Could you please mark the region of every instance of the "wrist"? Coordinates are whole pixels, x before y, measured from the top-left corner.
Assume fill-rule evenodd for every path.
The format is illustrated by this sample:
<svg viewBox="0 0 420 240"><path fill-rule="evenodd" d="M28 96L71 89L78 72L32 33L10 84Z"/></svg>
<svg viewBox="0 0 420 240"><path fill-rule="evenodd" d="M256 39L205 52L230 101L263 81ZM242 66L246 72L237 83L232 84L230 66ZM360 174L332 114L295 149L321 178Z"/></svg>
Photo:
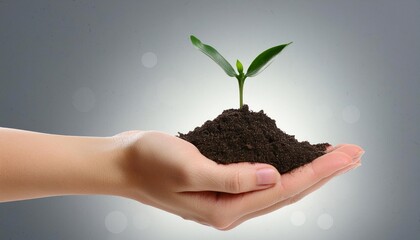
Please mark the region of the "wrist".
<svg viewBox="0 0 420 240"><path fill-rule="evenodd" d="M129 162L138 158L133 153L133 147L140 137L141 133L140 131L125 132L111 137L96 137L56 136L56 141L61 143L62 147L60 161L57 165L59 170L65 168L64 174L58 177L54 182L59 183L55 190L49 191L55 195L83 195L87 194L100 195L110 195L126 197L132 188L132 175Z"/></svg>
<svg viewBox="0 0 420 240"><path fill-rule="evenodd" d="M110 185L109 190L107 194L124 197L131 198L138 194L139 186L136 180L139 174L135 168L133 162L140 161L139 151L140 141L145 133L146 132L134 130L120 133L109 138L109 139L114 147L112 148L113 156L110 160L110 165L109 169L113 170L114 179L112 184Z"/></svg>

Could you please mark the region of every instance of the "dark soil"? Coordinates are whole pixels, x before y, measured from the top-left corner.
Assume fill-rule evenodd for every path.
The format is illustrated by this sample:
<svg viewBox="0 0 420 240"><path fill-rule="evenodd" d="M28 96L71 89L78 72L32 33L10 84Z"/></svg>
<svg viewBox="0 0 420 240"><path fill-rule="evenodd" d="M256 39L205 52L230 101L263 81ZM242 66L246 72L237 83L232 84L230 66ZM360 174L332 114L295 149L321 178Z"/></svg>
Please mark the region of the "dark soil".
<svg viewBox="0 0 420 240"><path fill-rule="evenodd" d="M273 165L281 174L289 172L312 161L325 153L325 148L330 145L326 143L317 144L313 145L306 141L301 142L297 141L293 135L289 135L285 133L276 126L275 120L271 119L262 111L257 112L249 111L248 105L244 105L241 109L232 109L226 110L220 115L212 121L206 121L201 127L197 127L192 131L186 134L179 133L179 137L194 144L204 156L218 163L225 164L241 162L254 162L267 163Z"/></svg>

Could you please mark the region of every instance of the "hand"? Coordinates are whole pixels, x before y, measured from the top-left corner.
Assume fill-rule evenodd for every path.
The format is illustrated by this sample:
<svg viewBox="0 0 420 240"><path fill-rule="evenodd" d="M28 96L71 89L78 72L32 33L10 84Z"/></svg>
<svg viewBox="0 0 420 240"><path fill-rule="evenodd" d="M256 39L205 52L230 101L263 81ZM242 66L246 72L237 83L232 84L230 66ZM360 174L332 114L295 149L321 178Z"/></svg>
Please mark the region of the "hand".
<svg viewBox="0 0 420 240"><path fill-rule="evenodd" d="M228 230L251 218L270 212L297 201L318 188L337 175L360 165L360 158L363 151L360 147L353 145L343 145L331 148L327 154L300 168L282 176L270 165L243 163L227 165L219 165L200 154L195 146L179 138L162 133L133 131L106 138L53 135L13 129L0 128L0 202L38 198L43 197L82 194L104 194L128 197L192 220L223 230Z"/></svg>
<svg viewBox="0 0 420 240"><path fill-rule="evenodd" d="M251 218L270 212L297 201L320 187L334 177L360 165L361 148L354 145L342 145L335 148L331 148L327 154L296 170L281 176L274 167L266 164L256 164L244 163L225 165L219 165L203 156L194 145L176 137L157 132L149 132L131 131L114 136L128 146L129 151L124 159L120 164L126 177L127 189L123 196L137 200L141 202L175 214L187 219L191 220L223 230L228 230Z"/></svg>

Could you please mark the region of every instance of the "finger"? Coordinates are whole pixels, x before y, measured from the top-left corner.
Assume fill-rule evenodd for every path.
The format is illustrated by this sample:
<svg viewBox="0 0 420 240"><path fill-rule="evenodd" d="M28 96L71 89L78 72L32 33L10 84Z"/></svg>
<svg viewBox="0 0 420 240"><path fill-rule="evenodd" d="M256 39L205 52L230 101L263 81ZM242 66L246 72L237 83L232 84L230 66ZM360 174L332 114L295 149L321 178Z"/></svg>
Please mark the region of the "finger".
<svg viewBox="0 0 420 240"><path fill-rule="evenodd" d="M209 161L206 167L200 166L200 168L195 171L196 173L193 177L191 186L195 187L190 191L211 191L229 193L241 193L264 189L272 186L276 183L280 181L280 175L276 169L272 166L267 164L262 164L240 163L225 165L218 164Z"/></svg>
<svg viewBox="0 0 420 240"><path fill-rule="evenodd" d="M338 149L344 146L354 146L359 147L359 146L351 144L339 144L335 146L333 146L331 145L326 148L325 152L328 153ZM362 150L361 147L360 150Z"/></svg>
<svg viewBox="0 0 420 240"><path fill-rule="evenodd" d="M232 216L240 217L263 209L267 207L289 198L305 190L318 182L324 178L329 176L351 164L353 160L352 157L343 152L337 151L332 152L324 155L316 159L312 162L290 173L282 175L280 183L277 184L270 188L260 191L244 194L235 204L231 204L229 210ZM358 153L358 147L354 147L353 152ZM352 146L350 146L346 151L352 150Z"/></svg>
<svg viewBox="0 0 420 240"><path fill-rule="evenodd" d="M284 197L292 196L304 190L320 180L349 165L354 163L354 159L358 157L363 150L358 146L349 144L345 144L337 149L320 157L316 159L310 163L298 169L287 174L282 174L282 180L281 184L283 188L282 193Z"/></svg>
<svg viewBox="0 0 420 240"><path fill-rule="evenodd" d="M326 177L322 179L318 182L308 188L297 194L290 197L285 201L282 201L287 205L292 204L300 200L305 196L314 191L318 189L331 179L335 177L343 174L360 166L361 166L360 159L358 159L358 160L351 164L337 171L329 176Z"/></svg>
<svg viewBox="0 0 420 240"><path fill-rule="evenodd" d="M264 189L269 187L276 183L280 180L280 176L278 172L273 166L266 164L259 164L241 163L225 165L217 164L210 160L206 159L208 164L205 166L199 165L200 169L196 169L194 172L196 173L193 178L194 184L189 185L195 187L195 189L187 189L190 191L213 191L231 193L240 193ZM310 182L325 176L318 170L311 168L313 167L330 171L329 173L334 170L336 166L326 161L319 161L325 164L312 164L317 161L315 160L307 167L301 169L304 173L299 175L308 175L317 171L318 175L314 174L313 178L299 178L300 182L295 180L294 184L308 187L307 184L302 183L302 181L308 181ZM334 150L336 155L342 153L351 156L360 156L362 149L358 146L350 144L342 144ZM331 159L335 157L326 154L321 158L327 158ZM347 158L343 154L340 158ZM286 187L289 189L297 189L295 188ZM330 167L326 169L325 165ZM347 163L350 164L351 160Z"/></svg>
<svg viewBox="0 0 420 240"><path fill-rule="evenodd" d="M304 191L290 198L270 206L266 208L256 212L251 213L240 218L236 221L221 230L229 230L234 228L244 222L248 220L256 217L261 216L279 209L283 207L294 203L302 199L306 196L322 187L328 182L335 177L343 174L360 166L360 162L355 162L357 163L352 164L321 180L320 181Z"/></svg>
<svg viewBox="0 0 420 240"><path fill-rule="evenodd" d="M364 153L365 152L360 146L352 144L340 144L336 146L333 151L339 151L348 154L348 155L353 157L354 159L358 157L361 157Z"/></svg>
<svg viewBox="0 0 420 240"><path fill-rule="evenodd" d="M327 153L332 152L332 151L337 149L345 145L346 144L339 144L335 146L330 145L326 148L325 152Z"/></svg>

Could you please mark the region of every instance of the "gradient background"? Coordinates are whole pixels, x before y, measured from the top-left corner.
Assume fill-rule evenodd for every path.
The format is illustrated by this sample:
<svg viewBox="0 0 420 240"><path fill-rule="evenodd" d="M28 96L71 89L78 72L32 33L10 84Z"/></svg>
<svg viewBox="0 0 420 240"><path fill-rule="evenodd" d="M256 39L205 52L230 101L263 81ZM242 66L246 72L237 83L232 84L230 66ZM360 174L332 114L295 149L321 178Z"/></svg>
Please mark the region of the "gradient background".
<svg viewBox="0 0 420 240"><path fill-rule="evenodd" d="M357 143L366 149L362 167L336 179L298 203L249 221L229 232L221 232L127 199L104 196L82 196L60 197L0 204L0 239L283 239L419 239L420 235L420 149L420 1L393 1L238 1L0 1L0 126L59 134L105 136L132 129L158 130L174 134L188 131L219 114L224 109L238 107L237 81L230 78L207 57L192 47L188 38L191 33L215 47L233 64L238 57L246 67L262 51L275 45L293 41L265 72L246 81L244 100L255 111L262 109L275 120L280 128L302 140L313 142Z"/></svg>

